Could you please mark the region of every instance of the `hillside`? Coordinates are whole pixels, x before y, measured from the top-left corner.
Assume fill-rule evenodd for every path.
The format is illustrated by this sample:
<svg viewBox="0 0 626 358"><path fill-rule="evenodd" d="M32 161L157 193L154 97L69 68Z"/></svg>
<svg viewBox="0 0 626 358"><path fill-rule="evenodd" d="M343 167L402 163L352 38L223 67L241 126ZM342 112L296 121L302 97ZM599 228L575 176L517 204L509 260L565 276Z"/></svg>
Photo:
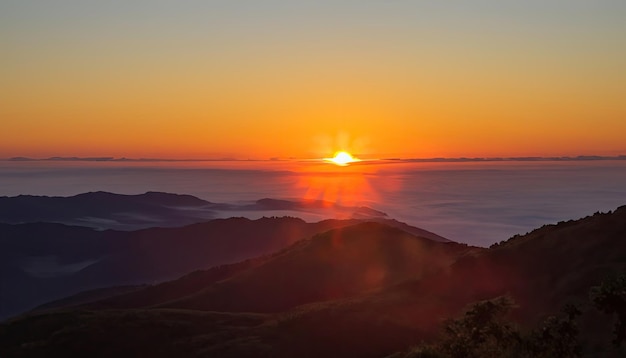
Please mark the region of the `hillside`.
<svg viewBox="0 0 626 358"><path fill-rule="evenodd" d="M362 223L328 231L299 242L280 252L269 257L221 267L191 275L144 290L168 292L167 299L160 300L159 307L217 311L246 312L278 312L306 303L325 301L348 297L385 288L408 279L416 279L434 274L446 268L461 256L482 250L455 243L442 243L414 236L398 229L377 223ZM119 309L121 301L137 302L137 296L149 296L143 290L97 303L99 307L106 307L108 303ZM191 296L186 290L192 277L199 286ZM217 272L229 272L218 279L212 279ZM149 299L144 306L152 306L158 303ZM180 292L177 298L172 297L173 292Z"/></svg>
<svg viewBox="0 0 626 358"><path fill-rule="evenodd" d="M178 228L154 228L132 231L96 230L89 228L47 223L38 223L11 225L0 224L0 260L3 266L0 296L0 319L55 299L86 290L121 285L150 284L179 277L192 271L235 262L277 251L297 241L327 230L359 222L352 220L328 220L310 224L295 218L266 218L255 220L240 218L214 220Z"/></svg>
<svg viewBox="0 0 626 358"><path fill-rule="evenodd" d="M455 244L432 242L381 224L368 223L330 230L295 244L275 254L222 272L201 271L180 280L141 289L73 308L29 314L1 325L0 356L18 352L24 356L42 354L47 350L61 352L74 351L89 355L99 352L98 347L123 356L146 351L157 357L170 357L178 350L188 356L351 357L382 357L435 338L445 318L458 316L472 302L508 294L518 303L512 317L524 326L531 325L569 302L578 303L584 313L579 322L585 339L596 344L609 338L611 320L585 304L591 286L599 284L608 275L626 273L626 207L620 207L613 213L597 214L582 219L546 226L487 249L474 249ZM126 332L121 337L113 332Z"/></svg>

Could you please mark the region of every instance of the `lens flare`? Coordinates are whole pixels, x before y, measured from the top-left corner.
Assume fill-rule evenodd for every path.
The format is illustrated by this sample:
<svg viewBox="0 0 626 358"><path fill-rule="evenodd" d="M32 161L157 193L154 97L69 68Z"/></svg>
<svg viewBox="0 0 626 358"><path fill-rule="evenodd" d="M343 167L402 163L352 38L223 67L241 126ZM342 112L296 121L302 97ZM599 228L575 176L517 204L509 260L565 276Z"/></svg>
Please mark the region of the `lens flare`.
<svg viewBox="0 0 626 358"><path fill-rule="evenodd" d="M360 160L354 157L349 153L345 151L339 151L337 152L336 152L333 158L324 158L325 161L330 162L336 165L341 166L346 166L352 163L360 161Z"/></svg>

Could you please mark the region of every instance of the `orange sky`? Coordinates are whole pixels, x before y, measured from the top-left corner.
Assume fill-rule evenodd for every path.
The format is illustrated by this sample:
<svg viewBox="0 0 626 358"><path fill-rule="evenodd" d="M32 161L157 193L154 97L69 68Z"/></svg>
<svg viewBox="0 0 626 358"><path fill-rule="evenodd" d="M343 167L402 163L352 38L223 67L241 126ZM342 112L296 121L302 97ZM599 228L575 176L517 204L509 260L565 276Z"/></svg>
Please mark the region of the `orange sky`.
<svg viewBox="0 0 626 358"><path fill-rule="evenodd" d="M419 5L400 2L297 4L285 1L234 4L136 1L89 4L77 1L41 2L6 1L0 4L0 79L0 157L96 156L182 158L216 158L325 157L342 148L364 157L409 157L601 155L626 154L626 24L626 5L609 0L593 2L572 1L565 10L554 3L530 0L525 5L480 1L471 7L458 0L444 5Z"/></svg>

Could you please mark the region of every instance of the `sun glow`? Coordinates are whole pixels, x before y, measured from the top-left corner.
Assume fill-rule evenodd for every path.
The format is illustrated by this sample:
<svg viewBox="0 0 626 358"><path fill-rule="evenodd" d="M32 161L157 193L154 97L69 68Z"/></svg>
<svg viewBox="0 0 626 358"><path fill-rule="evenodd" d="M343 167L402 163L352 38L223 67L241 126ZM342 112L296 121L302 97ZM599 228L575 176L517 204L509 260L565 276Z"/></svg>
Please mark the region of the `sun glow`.
<svg viewBox="0 0 626 358"><path fill-rule="evenodd" d="M324 160L330 162L339 166L346 166L350 164L351 163L360 161L360 160L354 157L349 153L345 151L339 151L337 152L336 152L333 158L324 158Z"/></svg>

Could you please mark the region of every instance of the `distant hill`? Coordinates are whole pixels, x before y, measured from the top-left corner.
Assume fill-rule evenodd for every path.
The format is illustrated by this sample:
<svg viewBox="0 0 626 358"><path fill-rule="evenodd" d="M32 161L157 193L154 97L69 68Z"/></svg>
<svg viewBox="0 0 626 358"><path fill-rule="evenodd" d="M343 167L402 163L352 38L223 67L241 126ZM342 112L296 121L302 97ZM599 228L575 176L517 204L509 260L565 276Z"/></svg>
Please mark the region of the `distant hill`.
<svg viewBox="0 0 626 358"><path fill-rule="evenodd" d="M107 192L91 192L68 197L20 195L13 197L0 197L0 223L14 224L43 222L60 223L68 225L90 227L101 230L109 229L130 231L154 227L177 227L214 219L252 214L256 217L265 216L297 216L314 213L317 221L326 218L390 220L385 213L367 207L345 206L322 200L290 200L266 198L247 203L230 204L209 202L190 195L184 195L156 192L133 195L116 194Z"/></svg>
<svg viewBox="0 0 626 358"><path fill-rule="evenodd" d="M137 195L126 195L103 192L91 192L68 197L57 197L22 195L14 197L0 197L0 222L15 224L19 223L52 222L106 229L135 229L156 226L181 226L213 218L214 210L223 208L222 204L211 203L189 195L183 195L155 192L149 192Z"/></svg>
<svg viewBox="0 0 626 358"><path fill-rule="evenodd" d="M544 226L526 235L515 237L489 249L476 249L453 243L433 242L380 223L362 223L321 232L272 255L234 265L197 272L174 281L142 288L87 303L77 300L75 309L59 303L62 309L33 313L0 325L0 356L33 356L57 353L78 352L83 355L107 354L119 356L132 356L142 352L155 357L192 356L247 357L382 357L436 337L442 320L458 315L471 302L508 294L520 305L514 314L521 325L531 324L569 302L580 303L584 313L580 328L588 339L608 339L607 318L583 305L590 287L599 283L608 275L626 272L626 207L620 207L614 213L597 214L579 220Z"/></svg>

